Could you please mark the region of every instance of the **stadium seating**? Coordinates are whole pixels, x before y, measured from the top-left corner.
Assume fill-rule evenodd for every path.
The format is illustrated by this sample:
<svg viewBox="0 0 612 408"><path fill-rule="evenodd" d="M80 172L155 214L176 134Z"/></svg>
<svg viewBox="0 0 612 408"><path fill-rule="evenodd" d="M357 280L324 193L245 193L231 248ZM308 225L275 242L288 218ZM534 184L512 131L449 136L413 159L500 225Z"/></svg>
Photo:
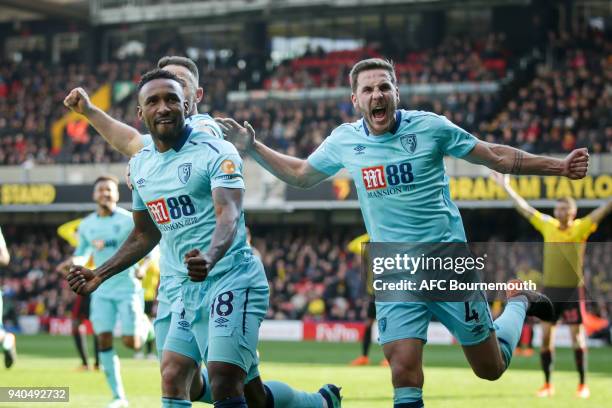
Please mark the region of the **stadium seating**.
<svg viewBox="0 0 612 408"><path fill-rule="evenodd" d="M540 65L537 73L527 85L512 88L504 106L497 106L501 95L452 93L439 97L412 95L401 104L408 109L420 108L442 114L484 140L511 144L533 152L563 153L575 147L589 146L593 152L612 152L612 113L609 90L603 85L611 63L607 57L612 43L603 37L589 33L574 36L551 37L548 52L552 57ZM93 69L83 64L64 67L26 61L17 63L2 62L0 80L0 165L27 165L53 163L98 163L124 161L122 157L95 135L95 131L78 122L66 127L62 149L53 150L50 134L53 122L67 112L60 102L70 88L81 85L91 93L105 83L117 84L134 83L142 72L152 67L151 62L140 60L103 63ZM264 103L227 102L227 93L250 74L227 64L202 63L206 97L202 108L220 116L230 116L253 123L262 141L280 150L301 156L309 154L337 124L357 119L347 98L340 101L268 101ZM492 34L481 42L451 37L435 49L404 53L396 62L399 84L497 80L505 77L513 57L503 46L503 36ZM302 88L346 86L349 67L356 59L381 55L376 49L367 47L359 50L309 54L277 66L262 83L270 89L294 90ZM112 104L111 115L143 130L134 113L134 96Z"/></svg>

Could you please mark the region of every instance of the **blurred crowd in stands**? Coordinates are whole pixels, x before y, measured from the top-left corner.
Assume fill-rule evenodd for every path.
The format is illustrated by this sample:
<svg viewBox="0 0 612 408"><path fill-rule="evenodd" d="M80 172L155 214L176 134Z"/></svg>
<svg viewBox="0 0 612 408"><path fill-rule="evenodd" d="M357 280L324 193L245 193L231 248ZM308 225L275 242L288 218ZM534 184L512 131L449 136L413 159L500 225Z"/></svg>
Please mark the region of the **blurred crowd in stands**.
<svg viewBox="0 0 612 408"><path fill-rule="evenodd" d="M612 90L609 85L612 79L612 42L599 33L590 31L571 35L551 35L545 54L549 56L540 64L534 77L527 82L514 84L508 73L512 64L519 59L505 49L503 35L493 34L480 41L457 37L447 39L434 49L394 53L399 84L431 84L441 82L485 81L506 79L508 84L501 93L452 93L438 96L404 95L400 106L410 109L423 109L442 114L482 139L516 146L532 152L561 153L586 145L593 152L612 152ZM132 95L113 104L109 114L144 131L135 114L134 84L141 73L151 68L154 61L136 59L104 63L92 68L82 64L59 66L25 60L19 64L0 60L0 164L28 166L51 163L95 163L126 160L103 142L93 129L81 121L70 121L64 128L62 148L52 149L51 132L53 124L66 113L62 100L70 89L80 86L92 94L103 84L131 84ZM375 48L367 47L359 50L325 53L321 50L310 50L302 57L282 63L268 72L250 72L248 63L241 69L236 59L217 61L204 58L198 61L207 96L200 109L218 116L228 116L251 121L263 141L285 152L305 157L340 123L357 119L347 95L340 99L288 101L268 100L236 103L227 101L228 92L261 84L268 89L281 90L320 87L331 88L348 86L348 70L357 59L381 55ZM169 53L183 54L179 49L169 49ZM254 81L253 76L265 76L262 80ZM159 51L146 56L164 54Z"/></svg>
<svg viewBox="0 0 612 408"><path fill-rule="evenodd" d="M360 321L365 319L368 297L360 256L349 251L346 245L361 232L358 228L339 227L329 232L318 232L309 228L260 228L253 228L252 246L264 263L270 286L270 304L266 319L296 319L338 321ZM74 296L62 276L54 268L73 251L69 245L56 236L55 228L45 227L5 225L3 229L11 255L11 264L0 272L0 285L3 291L5 325L14 326L19 315L38 315L44 326L50 317L68 316ZM495 271L495 277L489 277L491 281L503 282L512 277L541 281L540 269L543 245L531 243L503 243L493 240L474 250L488 253L487 270ZM588 303L589 310L607 318L612 311L612 278L607 267L612 261L612 249L609 241L588 244L585 259L585 273L589 300L597 300L599 303Z"/></svg>
<svg viewBox="0 0 612 408"><path fill-rule="evenodd" d="M464 37L448 37L436 48L418 51L402 51L387 49L384 56L374 46L356 50L325 52L321 49L315 50L308 49L303 57L283 62L264 82L264 89L285 90L346 87L349 70L356 61L368 58L391 58L394 62L399 84L426 84L446 82L483 81L499 80L506 76L508 63L513 55L504 47L505 37L501 34L490 34L483 40Z"/></svg>
<svg viewBox="0 0 612 408"><path fill-rule="evenodd" d="M541 65L532 81L528 84L520 87L507 104L492 121L481 121L477 135L486 140L505 143L531 151L556 153L567 152L579 147L588 147L591 152L599 153L612 151L612 58L612 42L596 32L582 32L571 35L550 35L550 52L551 65Z"/></svg>

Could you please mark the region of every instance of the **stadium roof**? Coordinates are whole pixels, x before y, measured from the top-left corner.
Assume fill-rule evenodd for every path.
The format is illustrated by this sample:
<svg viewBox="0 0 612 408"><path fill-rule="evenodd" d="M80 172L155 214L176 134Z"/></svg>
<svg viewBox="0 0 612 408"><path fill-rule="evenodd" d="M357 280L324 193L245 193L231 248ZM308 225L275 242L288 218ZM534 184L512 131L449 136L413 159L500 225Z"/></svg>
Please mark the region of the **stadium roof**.
<svg viewBox="0 0 612 408"><path fill-rule="evenodd" d="M89 19L89 5L87 0L0 0L0 22L36 20L50 18L59 18L85 21Z"/></svg>

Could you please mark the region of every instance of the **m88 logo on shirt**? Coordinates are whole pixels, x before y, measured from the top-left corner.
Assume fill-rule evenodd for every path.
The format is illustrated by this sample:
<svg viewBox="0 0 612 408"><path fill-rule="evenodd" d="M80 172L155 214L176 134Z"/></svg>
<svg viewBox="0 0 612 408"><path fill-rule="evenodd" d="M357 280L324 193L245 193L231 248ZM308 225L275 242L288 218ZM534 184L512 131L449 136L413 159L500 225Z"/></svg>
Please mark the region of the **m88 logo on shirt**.
<svg viewBox="0 0 612 408"><path fill-rule="evenodd" d="M149 211L156 223L161 224L166 224L185 216L192 216L196 211L191 199L188 195L182 195L177 197L162 198L152 201L146 203Z"/></svg>
<svg viewBox="0 0 612 408"><path fill-rule="evenodd" d="M404 162L399 164L392 164L385 166L376 166L364 168L361 169L362 180L367 191L408 184L414 180L414 176L412 172L412 165L408 162Z"/></svg>

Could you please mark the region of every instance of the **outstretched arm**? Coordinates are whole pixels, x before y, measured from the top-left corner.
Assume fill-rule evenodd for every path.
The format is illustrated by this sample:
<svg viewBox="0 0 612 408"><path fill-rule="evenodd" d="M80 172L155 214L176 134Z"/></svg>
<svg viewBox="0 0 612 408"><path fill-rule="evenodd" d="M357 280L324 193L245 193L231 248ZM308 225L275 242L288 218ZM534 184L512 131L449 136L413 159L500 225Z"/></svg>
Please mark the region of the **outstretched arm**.
<svg viewBox="0 0 612 408"><path fill-rule="evenodd" d="M500 173L507 174L544 175L554 175L563 176L573 179L581 179L587 174L589 156L586 148L577 149L572 151L565 159L560 159L531 154L521 150L508 146L480 141L478 141L472 151L463 158L472 163L484 165Z"/></svg>
<svg viewBox="0 0 612 408"><path fill-rule="evenodd" d="M612 210L612 200L611 198L608 202L600 206L594 210L588 215L595 224L599 224Z"/></svg>
<svg viewBox="0 0 612 408"><path fill-rule="evenodd" d="M510 177L506 173L506 175L495 172L492 172L491 176L498 184L504 188L512 200L515 207L521 215L528 219L529 219L537 212L534 208L528 204L526 200L522 197L511 187L510 182Z"/></svg>
<svg viewBox="0 0 612 408"><path fill-rule="evenodd" d="M64 105L76 113L82 114L103 138L115 149L126 156L132 156L142 149L143 145L140 133L135 129L113 118L96 106L92 104L87 93L81 88L75 88L68 94L64 100Z"/></svg>
<svg viewBox="0 0 612 408"><path fill-rule="evenodd" d="M133 265L149 253L157 244L160 240L161 234L150 217L147 211L133 211L134 228L124 243L117 252L107 261L95 270L91 271L81 266L73 266L67 277L69 283L71 287L76 293L84 295L91 293L103 282Z"/></svg>
<svg viewBox="0 0 612 408"><path fill-rule="evenodd" d="M297 158L279 153L259 142L255 138L255 132L251 125L245 122L244 127L240 125L232 119L228 118L222 119L217 118L217 122L222 129L227 140L234 144L237 149L248 154L267 170L281 180L290 185L300 188L310 188L329 177L327 174L320 172L312 167L307 160Z"/></svg>

